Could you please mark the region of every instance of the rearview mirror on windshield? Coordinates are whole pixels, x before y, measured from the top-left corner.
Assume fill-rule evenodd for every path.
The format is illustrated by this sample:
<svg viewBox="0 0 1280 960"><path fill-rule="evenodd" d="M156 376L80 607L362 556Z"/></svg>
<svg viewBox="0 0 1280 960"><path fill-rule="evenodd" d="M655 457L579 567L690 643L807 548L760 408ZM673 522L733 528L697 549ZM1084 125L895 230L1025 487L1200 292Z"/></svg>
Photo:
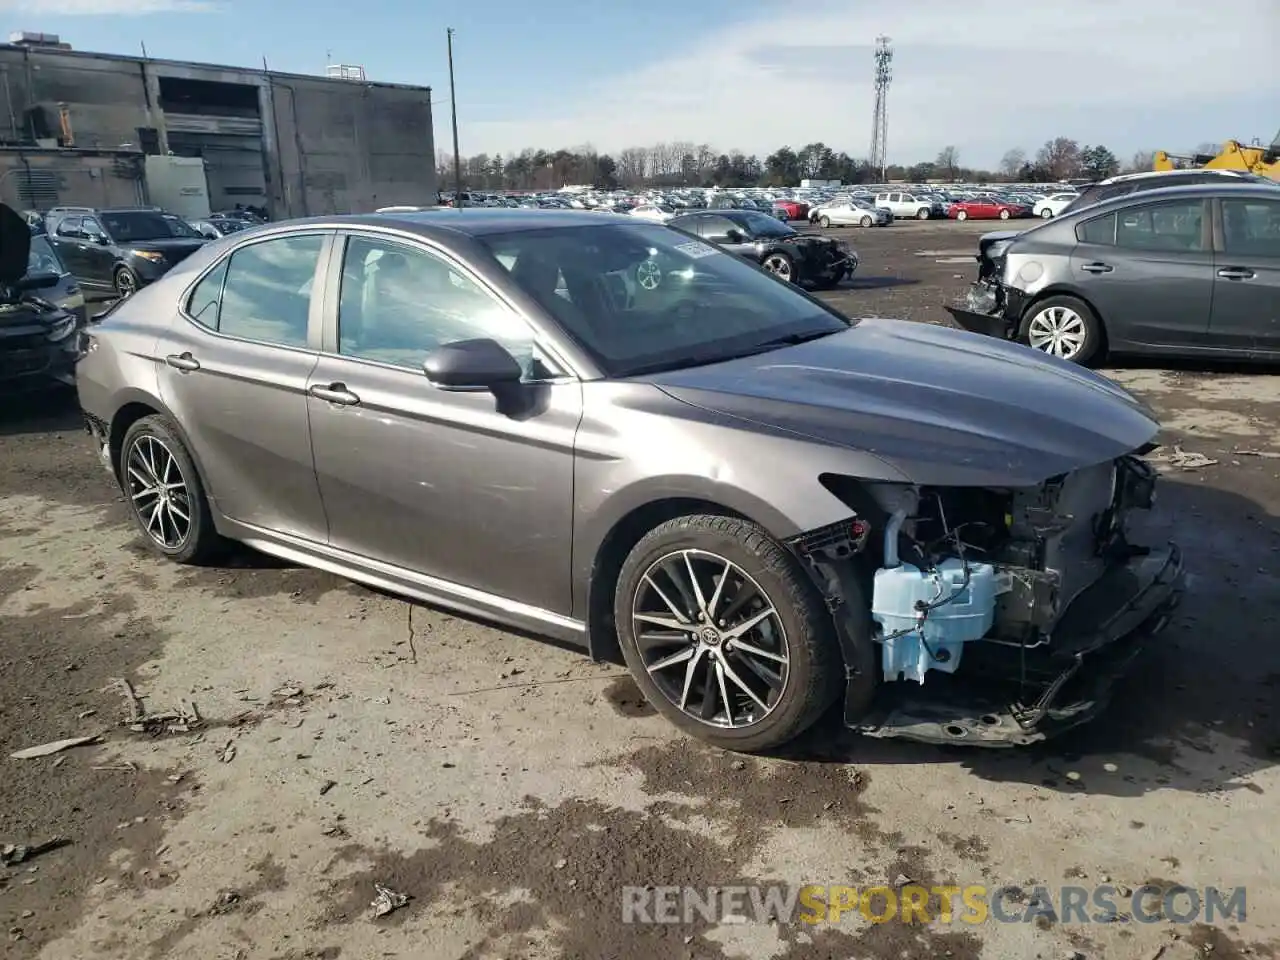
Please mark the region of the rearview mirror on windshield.
<svg viewBox="0 0 1280 960"><path fill-rule="evenodd" d="M522 369L518 361L495 340L485 338L454 342L437 348L427 355L423 365L424 373L433 384L444 389L463 390L482 390L519 382L522 376Z"/></svg>

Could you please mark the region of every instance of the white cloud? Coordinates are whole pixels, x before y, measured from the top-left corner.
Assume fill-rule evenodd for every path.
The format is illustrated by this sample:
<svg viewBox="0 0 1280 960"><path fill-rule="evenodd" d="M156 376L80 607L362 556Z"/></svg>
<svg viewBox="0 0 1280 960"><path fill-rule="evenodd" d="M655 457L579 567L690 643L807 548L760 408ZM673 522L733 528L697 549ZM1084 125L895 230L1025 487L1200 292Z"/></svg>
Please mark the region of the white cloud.
<svg viewBox="0 0 1280 960"><path fill-rule="evenodd" d="M0 0L0 11L12 9L20 13L51 16L135 16L165 13L198 13L213 12L221 9L222 4L213 0Z"/></svg>
<svg viewBox="0 0 1280 960"><path fill-rule="evenodd" d="M464 122L466 152L507 152L529 146L552 147L589 142L604 151L681 139L763 155L786 143L796 147L818 140L859 157L867 154L872 115L872 48L878 33L891 36L895 50L894 77L889 93L889 159L904 162L932 158L944 144L960 145L962 161L994 164L1008 147L1034 148L1056 134L1113 144L1118 152L1152 146L1189 147L1205 140L1270 135L1272 131L1195 129L1196 123L1230 122L1233 104L1244 114L1238 122L1276 121L1254 115L1271 78L1258 74L1280 44L1280 5L1274 0L1215 0L1211 3L1172 4L1153 0L1078 0L1074 4L1012 3L1007 0L824 0L779 0L768 5L770 17L713 31L682 51L628 74L592 79L592 93L502 122ZM1186 123L1176 143L1150 140ZM1253 111L1240 106L1247 95L1253 95Z"/></svg>

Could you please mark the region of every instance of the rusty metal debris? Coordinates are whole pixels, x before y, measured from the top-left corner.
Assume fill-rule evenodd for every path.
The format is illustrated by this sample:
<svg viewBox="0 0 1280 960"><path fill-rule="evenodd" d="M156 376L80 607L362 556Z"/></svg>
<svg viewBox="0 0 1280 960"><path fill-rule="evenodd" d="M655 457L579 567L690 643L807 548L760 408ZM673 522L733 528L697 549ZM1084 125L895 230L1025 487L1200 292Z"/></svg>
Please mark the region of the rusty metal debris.
<svg viewBox="0 0 1280 960"><path fill-rule="evenodd" d="M13 866L24 863L35 857L70 844L70 839L59 835L37 844L5 844L0 847L0 864L7 866Z"/></svg>
<svg viewBox="0 0 1280 960"><path fill-rule="evenodd" d="M101 743L103 739L101 734L68 738L39 745L19 750L10 754L11 758L19 760L39 758L49 756L76 747Z"/></svg>
<svg viewBox="0 0 1280 960"><path fill-rule="evenodd" d="M385 916L407 905L410 899L408 895L396 892L380 884L375 884L376 897L371 903L374 919Z"/></svg>
<svg viewBox="0 0 1280 960"><path fill-rule="evenodd" d="M1172 452L1167 455L1149 458L1155 461L1166 463L1170 468L1185 470L1194 470L1209 466L1217 465L1220 461L1208 457L1202 453L1184 451L1181 446L1175 444L1172 448Z"/></svg>
<svg viewBox="0 0 1280 960"><path fill-rule="evenodd" d="M221 750L219 751L218 758L222 763L229 763L235 758L236 750L234 739L227 741Z"/></svg>

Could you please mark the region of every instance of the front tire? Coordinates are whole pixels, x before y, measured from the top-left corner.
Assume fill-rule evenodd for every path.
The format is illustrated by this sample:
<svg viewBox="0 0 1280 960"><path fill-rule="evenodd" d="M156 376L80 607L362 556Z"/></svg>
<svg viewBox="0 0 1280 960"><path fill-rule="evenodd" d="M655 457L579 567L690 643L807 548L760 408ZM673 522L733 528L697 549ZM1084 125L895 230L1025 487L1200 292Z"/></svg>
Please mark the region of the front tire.
<svg viewBox="0 0 1280 960"><path fill-rule="evenodd" d="M829 217L824 215L819 222L822 228L826 229L831 227L831 222Z"/></svg>
<svg viewBox="0 0 1280 960"><path fill-rule="evenodd" d="M923 221L930 219L930 210L927 208L920 208L917 212L916 219Z"/></svg>
<svg viewBox="0 0 1280 960"><path fill-rule="evenodd" d="M1047 207L1042 209L1040 215L1042 219L1050 219L1053 215L1053 211Z"/></svg>
<svg viewBox="0 0 1280 960"><path fill-rule="evenodd" d="M869 216L865 216L861 219L860 223L862 227L867 228L871 227L873 224L873 219Z"/></svg>
<svg viewBox="0 0 1280 960"><path fill-rule="evenodd" d="M153 552L182 564L198 564L211 558L223 543L213 524L210 507L193 460L167 418L157 414L143 417L130 426L121 444L119 480L132 519Z"/></svg>
<svg viewBox="0 0 1280 960"><path fill-rule="evenodd" d="M957 212L956 217L957 221L963 221L967 220L968 216L967 212L963 210Z"/></svg>
<svg viewBox="0 0 1280 960"><path fill-rule="evenodd" d="M774 275L779 279L791 283L797 282L794 262L786 253L776 252L767 256L762 263L763 268Z"/></svg>
<svg viewBox="0 0 1280 960"><path fill-rule="evenodd" d="M1033 304L1026 314L1020 333L1022 342L1041 352L1078 364L1087 365L1100 353L1103 337L1101 321L1087 303L1077 298L1068 296L1052 296Z"/></svg>
<svg viewBox="0 0 1280 960"><path fill-rule="evenodd" d="M117 269L113 277L113 285L118 297L122 299L128 297L137 292L140 286L140 280L131 268L123 266Z"/></svg>
<svg viewBox="0 0 1280 960"><path fill-rule="evenodd" d="M648 701L680 730L719 747L744 752L765 751L789 742L811 726L840 694L844 672L832 618L795 558L755 523L731 517L696 514L667 521L643 537L624 562L615 597L615 615L621 648L630 671Z"/></svg>

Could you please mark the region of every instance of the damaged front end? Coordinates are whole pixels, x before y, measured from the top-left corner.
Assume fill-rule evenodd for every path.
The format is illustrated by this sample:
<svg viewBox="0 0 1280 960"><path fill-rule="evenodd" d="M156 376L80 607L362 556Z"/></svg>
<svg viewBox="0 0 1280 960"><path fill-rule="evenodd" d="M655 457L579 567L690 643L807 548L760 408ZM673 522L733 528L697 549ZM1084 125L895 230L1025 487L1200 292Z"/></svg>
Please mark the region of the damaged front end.
<svg viewBox="0 0 1280 960"><path fill-rule="evenodd" d="M1152 507L1156 473L1141 457L1132 454L1050 479L1030 489L936 488L895 485L849 486L839 494L858 513L849 524L797 538L792 545L826 596L839 629L847 666L846 725L869 735L941 743L1010 746L1035 742L1090 719L1106 705L1109 688L1150 639L1162 631L1183 594L1183 566L1178 546L1142 547L1129 540L1130 514Z"/></svg>
<svg viewBox="0 0 1280 960"><path fill-rule="evenodd" d="M1026 303L1024 293L1004 282L1006 254L1013 241L1019 234L1013 231L999 231L983 235L979 240L979 251L976 257L979 265L978 278L969 288L963 305L944 307L961 328L971 332L1011 341L1016 340Z"/></svg>

